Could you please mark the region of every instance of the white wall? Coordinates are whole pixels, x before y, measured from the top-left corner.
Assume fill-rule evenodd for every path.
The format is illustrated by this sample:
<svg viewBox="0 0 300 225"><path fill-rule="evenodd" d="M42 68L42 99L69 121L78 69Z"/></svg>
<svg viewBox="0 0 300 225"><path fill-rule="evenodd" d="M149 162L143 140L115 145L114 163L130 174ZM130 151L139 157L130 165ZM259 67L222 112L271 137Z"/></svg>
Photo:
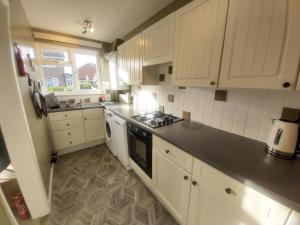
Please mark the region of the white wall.
<svg viewBox="0 0 300 225"><path fill-rule="evenodd" d="M201 122L210 126L241 135L262 141L266 141L267 136L272 125L272 120L280 117L283 107L300 108L300 91L269 90L247 89L228 89L227 102L214 101L214 93L215 89L211 88L191 88L181 89L171 86L171 75L166 75L166 80L157 86L142 86L140 91L137 87L133 87L133 92L135 96L134 104L141 109L150 111L157 108L160 104L165 107L165 112L174 114L181 117L183 110L191 112L191 120ZM168 74L168 64L160 65L159 73ZM172 94L175 96L174 103L168 102L167 99L168 94ZM157 93L157 99L154 99L152 93Z"/></svg>
<svg viewBox="0 0 300 225"><path fill-rule="evenodd" d="M46 118L40 119L36 116L33 106L31 98L31 90L28 84L27 77L22 77L18 76L19 86L30 129L31 134L35 148L35 152L38 160L39 166L42 176L45 189L48 191L49 185L50 171L51 163L50 165L51 146L49 141L48 132ZM12 41L17 42L25 46L29 47L34 48L34 44L32 36L31 28L26 16L22 5L21 4L20 0L14 0L10 2L10 9L11 27ZM40 80L42 75L37 71L33 72L28 68L31 78L38 80Z"/></svg>
<svg viewBox="0 0 300 225"><path fill-rule="evenodd" d="M84 100L86 98L90 98L91 102L97 102L99 101L99 97L101 96L105 96L105 100L110 102L111 98L110 94L91 94L89 95L63 95L57 96L58 100L61 101L66 101L70 99L75 99L76 104L77 103L81 100Z"/></svg>
<svg viewBox="0 0 300 225"><path fill-rule="evenodd" d="M12 53L12 43L11 39L9 2L5 0L0 0L0 59L0 117L0 121L1 127L8 151L12 164L15 170L17 179L33 219L46 215L50 212L50 207L48 202L46 190L43 181L42 175L38 161L38 155L36 149L37 144L33 142L38 139L34 139L32 135L36 134L44 131L31 131L32 127L34 126L35 121L28 117L25 105L26 102L23 98L21 90L21 83L17 74L14 63L14 57ZM12 0L13 4L20 3L19 0ZM23 15L16 13L16 16L20 17Z"/></svg>

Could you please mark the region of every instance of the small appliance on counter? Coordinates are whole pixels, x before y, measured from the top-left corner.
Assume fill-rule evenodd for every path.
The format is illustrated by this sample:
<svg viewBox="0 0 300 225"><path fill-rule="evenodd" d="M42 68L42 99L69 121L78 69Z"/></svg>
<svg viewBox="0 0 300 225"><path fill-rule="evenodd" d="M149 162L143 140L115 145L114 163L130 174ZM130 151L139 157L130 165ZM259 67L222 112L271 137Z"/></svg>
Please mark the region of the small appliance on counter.
<svg viewBox="0 0 300 225"><path fill-rule="evenodd" d="M280 120L275 120L272 127L267 140L267 144L266 151L271 154L277 156L281 158L289 159L293 159L296 157L298 141L299 129L299 121L292 122L290 121L279 119Z"/></svg>

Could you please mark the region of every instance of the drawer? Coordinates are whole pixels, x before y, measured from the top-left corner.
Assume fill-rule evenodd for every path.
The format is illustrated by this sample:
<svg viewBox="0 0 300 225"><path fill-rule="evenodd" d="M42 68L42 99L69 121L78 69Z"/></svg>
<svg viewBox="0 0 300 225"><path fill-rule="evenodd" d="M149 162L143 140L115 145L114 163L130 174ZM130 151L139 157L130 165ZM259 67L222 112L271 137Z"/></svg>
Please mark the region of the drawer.
<svg viewBox="0 0 300 225"><path fill-rule="evenodd" d="M73 111L66 111L53 113L49 113L48 116L49 117L49 121L56 121L68 119L81 118L82 116L82 111L80 110L75 110Z"/></svg>
<svg viewBox="0 0 300 225"><path fill-rule="evenodd" d="M58 139L64 139L76 136L84 136L84 132L83 127L79 127L77 128L67 129L55 131L52 132L53 139L57 140Z"/></svg>
<svg viewBox="0 0 300 225"><path fill-rule="evenodd" d="M290 212L290 209L278 203L247 186L228 176L217 170L197 159L194 159L193 171L192 175L193 179L200 183L207 185L213 191L227 199L233 203L238 205L245 213L254 218L261 224L265 224L266 220L270 224L284 224L284 222L287 218ZM278 222L282 220L282 223Z"/></svg>
<svg viewBox="0 0 300 225"><path fill-rule="evenodd" d="M54 146L56 150L62 149L78 145L85 143L84 136L80 135L82 136L76 136L64 139L54 139Z"/></svg>
<svg viewBox="0 0 300 225"><path fill-rule="evenodd" d="M157 151L164 155L169 159L180 166L181 167L185 170L190 173L192 173L193 161L193 157L187 153L171 144L167 142L156 136L153 136L153 147L154 151Z"/></svg>
<svg viewBox="0 0 300 225"><path fill-rule="evenodd" d="M96 108L92 109L87 109L83 110L83 117L88 118L99 118L104 116L103 108Z"/></svg>
<svg viewBox="0 0 300 225"><path fill-rule="evenodd" d="M63 120L59 121L55 121L50 123L51 125L51 127L52 131L56 131L58 130L74 128L78 127L82 127L83 125L83 119L81 118L77 118L75 119Z"/></svg>

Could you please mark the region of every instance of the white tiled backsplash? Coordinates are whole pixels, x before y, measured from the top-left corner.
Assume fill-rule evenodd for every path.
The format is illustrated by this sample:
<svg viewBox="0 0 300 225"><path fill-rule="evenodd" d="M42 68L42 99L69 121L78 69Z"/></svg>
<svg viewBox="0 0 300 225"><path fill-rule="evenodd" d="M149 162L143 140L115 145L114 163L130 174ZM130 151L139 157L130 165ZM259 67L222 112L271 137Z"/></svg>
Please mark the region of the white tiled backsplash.
<svg viewBox="0 0 300 225"><path fill-rule="evenodd" d="M227 102L214 101L214 95L215 89L209 88L194 88L178 89L178 87L171 86L171 75L167 75L168 68L168 64L160 65L159 73L165 74L165 81L156 86L141 86L140 90L137 86L132 88L134 97L134 106L146 111L157 110L160 105L164 107L166 113L171 113L177 116L182 116L182 110L187 111L191 113L191 120L203 123L213 127L262 141L266 141L270 129L272 125L272 119L280 118L283 107L300 108L300 91L269 90L253 89L227 89ZM168 102L168 94L174 95L174 102ZM156 92L157 99L154 97Z"/></svg>
<svg viewBox="0 0 300 225"><path fill-rule="evenodd" d="M59 101L66 101L70 99L75 99L76 104L77 103L81 100L83 101L84 99L89 98L90 98L91 103L92 102L97 102L99 101L99 97L104 95L106 101L110 101L111 99L110 95L108 94L92 94L88 95L89 94L85 95L58 95L57 97Z"/></svg>

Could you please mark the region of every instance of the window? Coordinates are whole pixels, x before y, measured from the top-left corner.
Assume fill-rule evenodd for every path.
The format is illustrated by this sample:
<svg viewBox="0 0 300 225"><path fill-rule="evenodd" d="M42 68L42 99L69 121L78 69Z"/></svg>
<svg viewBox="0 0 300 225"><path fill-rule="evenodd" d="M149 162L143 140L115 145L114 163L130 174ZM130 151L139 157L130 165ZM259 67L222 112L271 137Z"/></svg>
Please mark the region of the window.
<svg viewBox="0 0 300 225"><path fill-rule="evenodd" d="M57 94L96 94L103 93L102 83L100 77L101 68L99 58L99 53L96 51L81 49L65 48L49 45L38 44L37 46L39 54L39 62L44 81L45 92L54 92Z"/></svg>
<svg viewBox="0 0 300 225"><path fill-rule="evenodd" d="M98 90L99 88L99 78L97 70L97 59L96 55L91 55L79 53L75 53L76 65L76 66L78 73L79 84L80 90Z"/></svg>

